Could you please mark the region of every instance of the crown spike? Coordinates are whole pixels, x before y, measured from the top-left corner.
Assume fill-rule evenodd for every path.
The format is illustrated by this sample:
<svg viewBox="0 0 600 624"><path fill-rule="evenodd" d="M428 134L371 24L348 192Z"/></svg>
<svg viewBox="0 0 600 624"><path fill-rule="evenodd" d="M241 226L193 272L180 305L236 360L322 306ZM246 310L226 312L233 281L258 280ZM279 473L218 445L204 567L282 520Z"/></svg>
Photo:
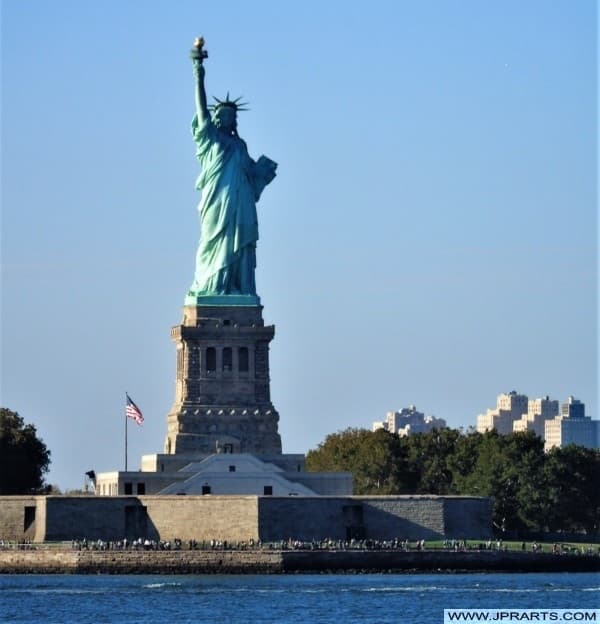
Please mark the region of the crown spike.
<svg viewBox="0 0 600 624"><path fill-rule="evenodd" d="M224 106L232 108L237 112L242 111L246 111L250 109L247 108L248 102L241 102L243 95L231 100L229 90L226 95L226 98L222 100L215 96L211 96L216 103L208 106L209 110L215 111Z"/></svg>

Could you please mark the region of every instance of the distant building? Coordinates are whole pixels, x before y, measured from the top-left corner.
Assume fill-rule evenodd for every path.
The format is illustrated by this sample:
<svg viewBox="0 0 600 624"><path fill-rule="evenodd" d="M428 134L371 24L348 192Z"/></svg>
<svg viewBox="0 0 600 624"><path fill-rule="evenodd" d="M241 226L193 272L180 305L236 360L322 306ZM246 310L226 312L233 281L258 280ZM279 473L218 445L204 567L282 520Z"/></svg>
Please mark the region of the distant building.
<svg viewBox="0 0 600 624"><path fill-rule="evenodd" d="M549 451L553 446L561 448L571 443L589 448L600 448L600 421L592 420L590 416L585 416L585 404L571 396L561 406L560 414L545 423L545 450Z"/></svg>
<svg viewBox="0 0 600 624"><path fill-rule="evenodd" d="M510 392L498 395L497 400L497 405L495 409L488 409L486 413L477 416L477 432L482 433L495 429L501 434L508 434L513 432L513 423L521 419L523 415L528 413L528 396L519 394L514 390Z"/></svg>
<svg viewBox="0 0 600 624"><path fill-rule="evenodd" d="M439 429L447 427L447 423L444 419L426 415L418 411L414 405L411 405L407 408L403 408L395 412L388 412L386 415L386 420L373 422L373 431L380 429L384 429L392 433L396 433L401 436L405 436L417 433L426 433L435 428Z"/></svg>
<svg viewBox="0 0 600 624"><path fill-rule="evenodd" d="M566 403L563 403L561 406L560 415L566 418L585 418L585 404L571 396L569 396Z"/></svg>
<svg viewBox="0 0 600 624"><path fill-rule="evenodd" d="M556 400L552 400L547 396L542 398L534 399L529 399L527 413L523 414L520 419L513 422L513 432L521 432L532 431L541 438L545 438L545 423L559 414L559 402Z"/></svg>

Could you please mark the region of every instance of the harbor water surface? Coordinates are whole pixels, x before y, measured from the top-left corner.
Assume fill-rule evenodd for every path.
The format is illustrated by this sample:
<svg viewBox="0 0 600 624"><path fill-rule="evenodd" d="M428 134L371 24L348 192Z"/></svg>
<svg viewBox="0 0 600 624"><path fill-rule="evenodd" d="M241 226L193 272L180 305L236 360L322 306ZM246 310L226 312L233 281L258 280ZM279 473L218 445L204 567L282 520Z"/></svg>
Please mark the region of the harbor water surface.
<svg viewBox="0 0 600 624"><path fill-rule="evenodd" d="M442 623L444 609L463 608L550 609L597 608L600 603L600 575L590 573L516 574L463 574L267 575L153 576L131 575L116 576L96 575L0 575L0 621L10 623L103 623L151 624L211 622L241 624L317 622L322 623Z"/></svg>

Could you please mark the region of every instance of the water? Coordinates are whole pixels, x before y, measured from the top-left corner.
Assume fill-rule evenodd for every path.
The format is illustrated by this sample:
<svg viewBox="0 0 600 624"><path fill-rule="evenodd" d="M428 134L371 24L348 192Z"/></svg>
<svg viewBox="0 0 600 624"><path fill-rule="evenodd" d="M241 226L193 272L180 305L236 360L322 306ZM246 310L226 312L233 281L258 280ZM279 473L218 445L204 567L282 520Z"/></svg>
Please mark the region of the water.
<svg viewBox="0 0 600 624"><path fill-rule="evenodd" d="M229 623L233 624L294 623L424 623L428 624L443 623L443 608L597 608L600 603L600 575L587 573L579 574L558 573L554 574L432 574L410 575L291 575L170 576L0 575L0 622L54 624L77 623L144 624Z"/></svg>

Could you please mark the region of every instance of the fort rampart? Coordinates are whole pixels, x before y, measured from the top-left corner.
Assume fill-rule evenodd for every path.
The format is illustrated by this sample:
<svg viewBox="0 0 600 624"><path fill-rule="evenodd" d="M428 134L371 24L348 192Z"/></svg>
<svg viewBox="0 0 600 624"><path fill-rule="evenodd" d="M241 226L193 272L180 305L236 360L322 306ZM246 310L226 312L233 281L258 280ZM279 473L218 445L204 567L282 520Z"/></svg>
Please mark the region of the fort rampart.
<svg viewBox="0 0 600 624"><path fill-rule="evenodd" d="M290 539L308 541L328 538L336 540L363 539L388 540L392 539L425 540L452 538L481 539L491 537L491 500L486 498L454 496L366 496L328 497L210 496L30 496L0 497L0 539L39 542L81 539L110 541L144 538L155 540L209 541L213 539L237 542L251 540L267 542Z"/></svg>

